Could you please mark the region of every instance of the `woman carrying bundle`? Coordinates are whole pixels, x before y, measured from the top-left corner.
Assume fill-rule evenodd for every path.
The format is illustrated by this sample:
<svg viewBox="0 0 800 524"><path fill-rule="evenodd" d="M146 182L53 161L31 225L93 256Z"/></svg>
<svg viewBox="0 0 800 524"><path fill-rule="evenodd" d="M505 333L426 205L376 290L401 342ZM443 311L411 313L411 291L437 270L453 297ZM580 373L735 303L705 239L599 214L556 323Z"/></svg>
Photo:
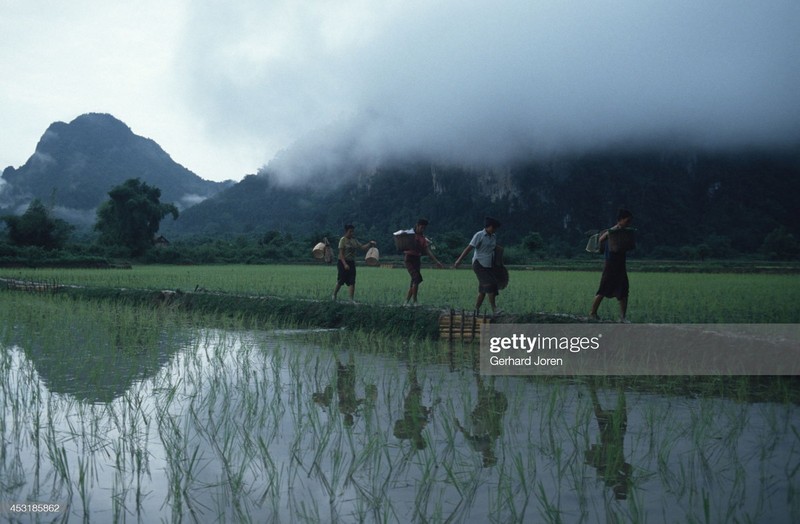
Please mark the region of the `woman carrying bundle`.
<svg viewBox="0 0 800 524"><path fill-rule="evenodd" d="M633 217L632 213L626 209L619 209L616 225L602 233L599 238L601 249L604 250L605 263L599 287L594 298L589 316L590 320L598 320L598 309L603 298L618 298L620 313L620 322L627 322L626 316L629 290L629 282L626 267L626 254L628 250L633 249L632 230L625 231L631 224ZM620 242L620 246L612 246L611 235L627 234L631 237L629 242Z"/></svg>

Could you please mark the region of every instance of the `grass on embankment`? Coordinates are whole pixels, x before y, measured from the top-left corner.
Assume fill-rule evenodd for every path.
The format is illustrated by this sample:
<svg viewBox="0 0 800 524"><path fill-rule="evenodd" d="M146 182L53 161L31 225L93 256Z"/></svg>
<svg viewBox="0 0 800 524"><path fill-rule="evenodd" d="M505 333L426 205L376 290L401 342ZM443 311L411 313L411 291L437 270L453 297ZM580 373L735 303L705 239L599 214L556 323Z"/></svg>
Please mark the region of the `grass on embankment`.
<svg viewBox="0 0 800 524"><path fill-rule="evenodd" d="M636 272L632 267L628 274L632 285L627 317L634 322L673 323L795 323L800 321L800 280L793 274ZM337 306L329 303L336 277L336 267L323 265L238 265L233 266L137 266L129 270L88 270L82 269L0 270L0 277L102 288L194 291L197 287L215 293L327 302L314 307L327 311L341 309L344 317L349 311L344 304ZM540 313L586 316L599 282L601 266L598 260L596 271L566 271L510 270L510 286L501 292L497 304L509 315ZM424 268L418 299L421 305L437 309L472 310L477 290L476 278L470 269L438 270ZM370 315L369 309L376 306L398 306L403 302L408 286L408 273L402 269L371 268L358 266L356 301L368 307L358 307L359 314ZM600 317L611 320L617 317L616 300L605 300L600 309ZM393 312L391 322L401 322L409 313ZM346 300L348 290L342 289L339 299ZM297 304L298 309L312 306ZM284 304L278 310L290 307Z"/></svg>

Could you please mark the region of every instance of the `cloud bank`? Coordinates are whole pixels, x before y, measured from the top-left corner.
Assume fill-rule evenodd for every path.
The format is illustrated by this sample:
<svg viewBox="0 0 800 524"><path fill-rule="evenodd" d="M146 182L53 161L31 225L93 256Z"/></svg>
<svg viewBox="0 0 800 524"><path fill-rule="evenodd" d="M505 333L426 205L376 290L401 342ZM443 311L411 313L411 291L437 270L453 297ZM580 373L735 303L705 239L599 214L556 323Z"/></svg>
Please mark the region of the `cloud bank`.
<svg viewBox="0 0 800 524"><path fill-rule="evenodd" d="M599 147L645 140L670 141L717 147L797 142L800 132L800 3L789 1L558 2L529 0L500 2L413 1L271 2L247 1L196 9L184 51L190 96L205 113L211 126L226 134L261 139L271 167L286 179L302 179L321 167L375 161L390 156L422 155L447 161L494 162L538 152Z"/></svg>
<svg viewBox="0 0 800 524"><path fill-rule="evenodd" d="M78 0L66 4L34 0L2 4L0 26L9 43L0 50L5 69L0 91L6 103L0 107L0 161L21 166L46 127L55 120L69 121L86 112L111 113L138 133L153 138L176 159L206 179L237 178L266 164L285 180L301 180L323 168L337 172L352 164L370 165L388 157L422 157L455 162L496 162L537 153L649 141L719 147L739 147L750 144L798 144L800 137L800 5L796 0L615 0L505 0L501 2L440 0L343 0L200 2L185 0L145 0L134 5Z"/></svg>
<svg viewBox="0 0 800 524"><path fill-rule="evenodd" d="M648 141L726 147L754 144L798 144L800 135L800 8L798 0L575 0L434 1L426 0L238 0L234 2L192 2L188 0L144 0L133 5L85 0L63 3L34 0L2 3L0 25L8 44L0 49L4 69L0 92L6 103L0 106L0 161L21 166L48 124L90 112L111 113L138 133L153 138L177 160L205 178L237 178L267 164L286 180L300 180L322 168L337 171L355 162L368 165L388 157L424 156L445 161L493 162L536 153Z"/></svg>

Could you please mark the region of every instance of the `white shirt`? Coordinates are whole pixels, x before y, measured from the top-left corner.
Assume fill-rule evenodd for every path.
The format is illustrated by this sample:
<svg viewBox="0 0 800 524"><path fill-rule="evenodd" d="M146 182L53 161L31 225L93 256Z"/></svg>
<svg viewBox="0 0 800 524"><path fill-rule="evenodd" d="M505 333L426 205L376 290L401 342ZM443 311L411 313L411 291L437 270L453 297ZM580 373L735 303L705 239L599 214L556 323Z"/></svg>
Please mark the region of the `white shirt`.
<svg viewBox="0 0 800 524"><path fill-rule="evenodd" d="M482 266L488 268L492 266L496 244L496 235L487 233L485 229L479 230L481 231L476 232L469 244L474 250L472 260L473 264L477 260Z"/></svg>

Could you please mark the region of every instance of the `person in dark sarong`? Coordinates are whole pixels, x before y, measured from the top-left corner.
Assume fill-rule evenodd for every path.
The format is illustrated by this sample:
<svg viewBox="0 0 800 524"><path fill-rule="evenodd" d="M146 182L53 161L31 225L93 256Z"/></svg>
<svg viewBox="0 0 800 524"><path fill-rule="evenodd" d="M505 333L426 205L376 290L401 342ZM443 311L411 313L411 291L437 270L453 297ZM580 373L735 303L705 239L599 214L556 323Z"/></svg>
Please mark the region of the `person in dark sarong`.
<svg viewBox="0 0 800 524"><path fill-rule="evenodd" d="M634 216L628 209L620 209L617 218L617 224L612 228L603 232L599 238L601 247L604 251L605 261L599 287L593 301L589 318L593 320L598 320L598 310L603 298L616 298L619 303L621 322L627 322L626 316L629 291L629 283L626 266L626 257L627 249L612 250L610 246L609 237L615 230L629 227Z"/></svg>
<svg viewBox="0 0 800 524"><path fill-rule="evenodd" d="M403 418L396 420L394 424L393 431L394 436L399 439L408 440L413 444L414 449L421 450L427 448L427 442L422 433L424 429L431 417L432 409L422 404L422 388L418 382L415 365L409 369L408 378L410 389L404 398L403 407Z"/></svg>
<svg viewBox="0 0 800 524"><path fill-rule="evenodd" d="M493 269L495 253L497 245L496 232L501 224L497 219L486 216L484 229L478 231L453 264L453 269L457 268L470 251L474 250L472 261L473 270L478 280L478 293L474 311L479 312L486 296L488 296L493 316L500 313L496 305L496 297L499 293L498 276Z"/></svg>
<svg viewBox="0 0 800 524"><path fill-rule="evenodd" d="M617 407L613 410L603 410L598 397L596 386L590 382L590 394L596 419L600 432L600 443L591 445L585 454L585 463L595 468L600 476L604 479L606 485L612 488L615 499L620 500L626 500L632 483L631 474L633 469L630 463L625 462L624 451L624 440L627 427L627 411L624 391L620 388L618 394Z"/></svg>
<svg viewBox="0 0 800 524"><path fill-rule="evenodd" d="M426 229L429 223L426 219L420 218L414 228L415 233L414 238L413 248L404 251L404 264L411 278L411 282L406 297L405 305L416 305L419 286L423 280L421 273L421 256L426 255L432 259L438 268L443 268L442 264L435 256L432 252L429 241L424 235Z"/></svg>
<svg viewBox="0 0 800 524"><path fill-rule="evenodd" d="M495 376L489 377L489 383L485 384L480 374L475 374L478 394L477 403L470 416L470 429L465 428L458 419L455 419L455 425L462 433L472 448L481 453L483 467L491 467L497 463L497 456L494 449L495 443L503 433L503 417L508 407L508 402L505 394L495 389Z"/></svg>

